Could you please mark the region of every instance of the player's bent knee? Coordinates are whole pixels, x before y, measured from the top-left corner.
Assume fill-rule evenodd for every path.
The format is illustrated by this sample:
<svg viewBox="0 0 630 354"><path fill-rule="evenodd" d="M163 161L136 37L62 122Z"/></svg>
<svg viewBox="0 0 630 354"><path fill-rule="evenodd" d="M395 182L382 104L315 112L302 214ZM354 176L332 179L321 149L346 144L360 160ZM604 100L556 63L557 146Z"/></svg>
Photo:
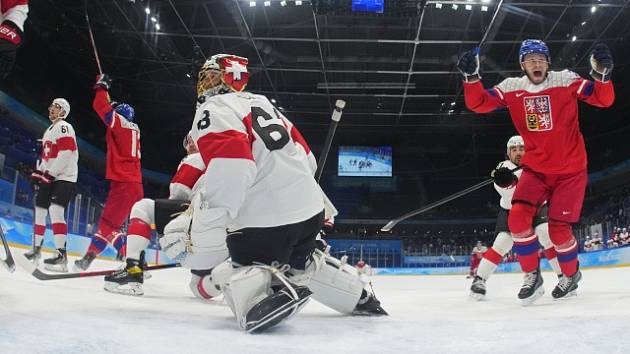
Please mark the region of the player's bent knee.
<svg viewBox="0 0 630 354"><path fill-rule="evenodd" d="M547 249L553 246L549 234L549 224L547 223L542 223L544 224L540 224L535 227L535 232L538 237L539 241L539 242L544 249Z"/></svg>
<svg viewBox="0 0 630 354"><path fill-rule="evenodd" d="M146 199L142 199L134 204L131 210L130 219L135 219L133 218L139 219L143 221L148 224L153 224L154 206L154 201L151 199L144 198Z"/></svg>
<svg viewBox="0 0 630 354"><path fill-rule="evenodd" d="M498 254L503 255L507 254L512 248L513 244L513 240L511 235L507 232L499 232L492 246L492 247Z"/></svg>
<svg viewBox="0 0 630 354"><path fill-rule="evenodd" d="M512 234L516 237L520 235L525 235L529 234L533 232L532 227L533 218L536 212L536 207L530 204L519 202L515 202L513 205L508 217L508 226Z"/></svg>
<svg viewBox="0 0 630 354"><path fill-rule="evenodd" d="M207 274L200 273L196 274L192 270L191 278L189 284L190 289L195 296L202 299L207 300L211 299L220 295L221 291L220 285L215 282L213 278L211 273Z"/></svg>
<svg viewBox="0 0 630 354"><path fill-rule="evenodd" d="M548 228L549 230L549 236L552 243L558 248L563 248L572 246L576 239L573 236L570 224L563 222L558 221L550 220Z"/></svg>

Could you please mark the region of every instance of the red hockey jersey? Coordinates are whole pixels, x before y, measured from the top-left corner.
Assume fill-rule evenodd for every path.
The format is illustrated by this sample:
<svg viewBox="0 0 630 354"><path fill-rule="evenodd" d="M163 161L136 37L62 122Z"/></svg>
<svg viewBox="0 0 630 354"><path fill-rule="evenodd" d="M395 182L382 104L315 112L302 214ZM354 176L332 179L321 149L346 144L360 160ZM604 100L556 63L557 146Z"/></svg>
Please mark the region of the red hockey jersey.
<svg viewBox="0 0 630 354"><path fill-rule="evenodd" d="M121 182L142 182L141 168L140 157L141 159L140 138L140 130L136 124L128 121L117 113L112 110L107 90L97 89L93 103L93 107L107 127L106 135L107 151L106 179Z"/></svg>
<svg viewBox="0 0 630 354"><path fill-rule="evenodd" d="M604 82L585 80L575 73L568 70L558 72L550 71L545 81L538 85L533 85L526 75L519 78L508 78L493 88L485 90L480 81L472 83L464 83L464 92L466 105L470 110L480 113L485 113L507 107L515 127L524 140L527 151L521 163L537 172L549 174L570 174L586 169L587 159L583 137L579 129L577 100L580 100L597 107L610 107L614 100L614 91L612 81Z"/></svg>

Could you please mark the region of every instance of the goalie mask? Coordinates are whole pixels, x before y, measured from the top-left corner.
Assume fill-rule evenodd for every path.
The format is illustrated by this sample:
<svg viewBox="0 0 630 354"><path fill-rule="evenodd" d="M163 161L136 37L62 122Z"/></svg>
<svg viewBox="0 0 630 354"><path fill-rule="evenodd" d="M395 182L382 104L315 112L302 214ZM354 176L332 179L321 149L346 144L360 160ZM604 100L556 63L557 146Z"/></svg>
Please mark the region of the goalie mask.
<svg viewBox="0 0 630 354"><path fill-rule="evenodd" d="M231 92L240 92L244 90L247 84L249 78L249 74L247 70L248 59L234 55L224 54L216 54L207 60L201 68L198 75L197 88L197 93L198 97L205 95L211 96Z"/></svg>

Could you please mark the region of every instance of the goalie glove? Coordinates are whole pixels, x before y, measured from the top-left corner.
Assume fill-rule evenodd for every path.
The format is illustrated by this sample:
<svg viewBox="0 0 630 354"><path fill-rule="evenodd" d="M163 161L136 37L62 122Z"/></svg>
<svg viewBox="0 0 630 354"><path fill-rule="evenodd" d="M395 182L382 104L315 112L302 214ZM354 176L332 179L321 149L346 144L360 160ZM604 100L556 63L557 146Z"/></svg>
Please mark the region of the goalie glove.
<svg viewBox="0 0 630 354"><path fill-rule="evenodd" d="M611 74L614 66L613 63L612 55L609 48L606 44L602 43L597 43L593 48L590 58L591 69L590 74L592 78L596 80L604 83L610 80Z"/></svg>
<svg viewBox="0 0 630 354"><path fill-rule="evenodd" d="M480 69L479 48L474 48L473 50L467 51L463 54L457 63L457 67L462 75L465 82L475 82L481 78L479 73Z"/></svg>
<svg viewBox="0 0 630 354"><path fill-rule="evenodd" d="M159 239L159 243L163 252L171 259L177 262L182 263L185 259L191 246L190 236L190 232L192 220L192 215L189 208L167 224L164 229L164 235Z"/></svg>
<svg viewBox="0 0 630 354"><path fill-rule="evenodd" d="M514 173L510 169L506 167L502 167L495 169L491 172L491 176L493 179L495 184L502 188L507 188L516 185L518 179Z"/></svg>

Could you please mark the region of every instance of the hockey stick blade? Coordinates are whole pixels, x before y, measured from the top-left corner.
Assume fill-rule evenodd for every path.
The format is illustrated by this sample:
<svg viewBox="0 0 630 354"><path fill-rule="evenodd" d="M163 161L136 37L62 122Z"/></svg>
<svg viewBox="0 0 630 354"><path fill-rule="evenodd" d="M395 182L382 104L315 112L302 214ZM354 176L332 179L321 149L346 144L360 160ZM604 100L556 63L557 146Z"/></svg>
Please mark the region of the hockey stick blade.
<svg viewBox="0 0 630 354"><path fill-rule="evenodd" d="M15 270L15 262L12 255L11 251L9 247L5 236L1 226L0 227L0 238L4 248L6 256L6 259L0 259L0 263L12 274Z"/></svg>
<svg viewBox="0 0 630 354"><path fill-rule="evenodd" d="M100 276L106 276L115 273L121 269L97 271L73 273L57 274L52 274L43 272L38 268L34 264L24 257L17 257L17 263L29 273L39 280L52 280L71 279ZM164 269L176 268L181 266L178 262L173 264L169 264L150 266L145 267L143 271L152 271Z"/></svg>
<svg viewBox="0 0 630 354"><path fill-rule="evenodd" d="M421 208L414 210L388 222L385 226L381 228L381 231L386 232L390 231L399 223L410 218L447 203L453 200L489 185L494 182L493 178L490 178L479 183L475 185L453 194L442 199L427 205ZM520 166L511 170L512 173L521 169Z"/></svg>

